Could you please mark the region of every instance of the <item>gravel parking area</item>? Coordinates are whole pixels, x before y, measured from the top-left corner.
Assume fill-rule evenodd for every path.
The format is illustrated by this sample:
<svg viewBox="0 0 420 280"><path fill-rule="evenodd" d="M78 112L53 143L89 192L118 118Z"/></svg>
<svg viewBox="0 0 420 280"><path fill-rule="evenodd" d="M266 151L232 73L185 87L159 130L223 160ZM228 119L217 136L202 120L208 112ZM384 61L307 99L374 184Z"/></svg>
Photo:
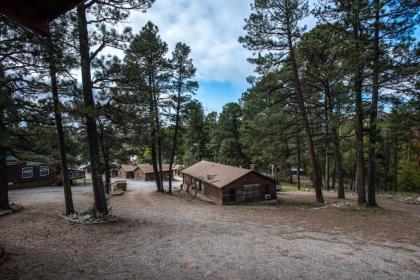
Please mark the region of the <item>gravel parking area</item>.
<svg viewBox="0 0 420 280"><path fill-rule="evenodd" d="M10 255L8 260L0 266L0 279L327 279L420 279L420 217L417 213L419 205L409 205L416 210L405 211L406 205L396 202L385 209L344 209L330 208L320 209L311 206L312 193L284 193L279 196L280 203L275 205L259 204L235 206L217 206L198 200L187 194L177 191L172 195L156 193L153 183L129 181L128 190L124 195L111 197L112 212L119 217L119 223L103 225L72 225L59 216L63 211L63 197L61 187L10 191L11 200L24 206L25 210L16 214L0 217L0 245L5 246ZM80 210L87 208L93 201L90 186L73 188L75 207ZM327 195L328 199L333 200L333 195Z"/></svg>

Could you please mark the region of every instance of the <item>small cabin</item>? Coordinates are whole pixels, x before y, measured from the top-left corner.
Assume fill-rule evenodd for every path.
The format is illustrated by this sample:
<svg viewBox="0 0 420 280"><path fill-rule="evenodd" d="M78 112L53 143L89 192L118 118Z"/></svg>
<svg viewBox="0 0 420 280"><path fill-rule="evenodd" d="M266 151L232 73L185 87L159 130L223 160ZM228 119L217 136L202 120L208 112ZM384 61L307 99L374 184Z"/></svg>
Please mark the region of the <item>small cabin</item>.
<svg viewBox="0 0 420 280"><path fill-rule="evenodd" d="M137 168L137 165L131 164L121 164L117 169L117 175L119 178L128 179L134 179L134 172Z"/></svg>
<svg viewBox="0 0 420 280"><path fill-rule="evenodd" d="M183 187L185 186L186 191L193 190L201 192L208 197L214 202L221 205L251 202L276 199L276 184L275 180L256 171L254 166L250 169L242 168L203 160L183 170Z"/></svg>
<svg viewBox="0 0 420 280"><path fill-rule="evenodd" d="M37 187L41 187L53 185L57 180L57 165L46 164L35 162L18 162L14 160L10 160L6 162L7 168L7 177L8 181L9 189L28 188Z"/></svg>
<svg viewBox="0 0 420 280"><path fill-rule="evenodd" d="M134 172L134 178L138 180L142 180L147 181L155 180L155 176L153 168L154 167L150 164L139 164L137 169ZM164 181L169 179L169 164L162 164L162 173ZM172 169L173 175L174 177L177 173L178 169L177 165L174 165Z"/></svg>
<svg viewBox="0 0 420 280"><path fill-rule="evenodd" d="M155 180L155 176L152 164L121 164L119 168L116 169L111 172L112 176L121 178L138 180L149 181ZM169 164L162 164L162 169L163 179L165 180L169 179ZM174 176L178 173L178 165L174 165L172 169Z"/></svg>

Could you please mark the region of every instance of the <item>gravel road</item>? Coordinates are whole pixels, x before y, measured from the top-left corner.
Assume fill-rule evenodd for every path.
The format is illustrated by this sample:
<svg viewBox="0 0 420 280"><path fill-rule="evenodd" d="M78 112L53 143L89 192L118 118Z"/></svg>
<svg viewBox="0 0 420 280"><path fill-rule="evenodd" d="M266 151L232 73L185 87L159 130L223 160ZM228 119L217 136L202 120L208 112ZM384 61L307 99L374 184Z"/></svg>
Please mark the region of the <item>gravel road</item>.
<svg viewBox="0 0 420 280"><path fill-rule="evenodd" d="M10 191L11 200L26 207L21 213L0 217L0 245L4 246L10 254L9 258L0 268L0 279L210 279L420 279L420 217L415 215L416 211L401 211L407 207L403 204L380 210L319 209L301 206L298 201L306 202L310 194L300 193L287 193L279 195L281 203L275 206L260 204L236 206L217 206L196 199L184 193L177 192L172 195L155 193L153 183L129 181L128 190L125 194L111 198L112 212L119 217L119 223L104 225L73 225L59 217L63 210L62 188L48 188ZM90 186L73 188L75 207L80 210L90 206L93 200Z"/></svg>

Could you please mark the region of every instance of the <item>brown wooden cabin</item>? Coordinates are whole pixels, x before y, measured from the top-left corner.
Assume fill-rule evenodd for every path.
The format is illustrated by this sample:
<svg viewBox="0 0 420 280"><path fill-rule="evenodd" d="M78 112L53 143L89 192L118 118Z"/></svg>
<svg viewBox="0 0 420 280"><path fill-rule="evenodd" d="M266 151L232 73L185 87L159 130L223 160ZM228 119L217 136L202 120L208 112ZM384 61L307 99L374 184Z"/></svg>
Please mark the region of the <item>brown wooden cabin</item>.
<svg viewBox="0 0 420 280"><path fill-rule="evenodd" d="M135 171L135 179L148 181L153 180L155 180L155 176L153 168L154 167L150 164L139 164L137 169ZM162 164L162 173L164 181L169 179L169 164ZM178 168L175 164L173 167L173 172L175 176L177 173Z"/></svg>
<svg viewBox="0 0 420 280"><path fill-rule="evenodd" d="M37 163L20 163L12 161L7 163L7 174L9 189L13 189L28 188L50 186L57 182L57 171L58 169L56 165L52 165Z"/></svg>
<svg viewBox="0 0 420 280"><path fill-rule="evenodd" d="M112 176L121 178L130 179L149 181L155 180L155 177L153 167L151 164L121 164L120 167L111 172ZM163 164L162 167L163 179L165 180L169 179L169 164ZM178 171L178 166L174 164L173 169L174 176Z"/></svg>
<svg viewBox="0 0 420 280"><path fill-rule="evenodd" d="M117 175L119 178L130 179L134 179L134 172L136 168L137 170L137 165L131 164L121 164L117 170Z"/></svg>
<svg viewBox="0 0 420 280"><path fill-rule="evenodd" d="M203 160L183 170L183 184L187 191L191 188L201 192L210 198L217 204L230 204L250 202L272 199L276 199L276 182L271 178L257 172L254 168L250 169L246 169L223 164L216 163Z"/></svg>

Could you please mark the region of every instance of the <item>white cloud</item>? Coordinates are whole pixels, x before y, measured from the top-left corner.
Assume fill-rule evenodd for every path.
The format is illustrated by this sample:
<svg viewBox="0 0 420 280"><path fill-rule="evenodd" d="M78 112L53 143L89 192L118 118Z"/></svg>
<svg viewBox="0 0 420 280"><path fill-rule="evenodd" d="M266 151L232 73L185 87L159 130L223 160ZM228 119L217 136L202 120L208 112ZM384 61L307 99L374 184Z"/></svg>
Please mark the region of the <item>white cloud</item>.
<svg viewBox="0 0 420 280"><path fill-rule="evenodd" d="M247 77L253 73L254 66L247 62L247 58L252 54L238 42L238 37L244 34L243 27L245 23L244 19L248 17L251 11L250 5L254 0L180 0L176 1L170 0L157 0L146 13L139 12L133 12L126 24L131 26L136 34L149 20L158 26L163 40L168 43L171 52L178 41L186 43L191 47L193 60L198 72L197 77L200 81L215 82L231 82L237 85L245 86ZM308 18L305 23L311 27L315 24L314 18ZM315 0L310 0L312 5Z"/></svg>
<svg viewBox="0 0 420 280"><path fill-rule="evenodd" d="M153 6L146 13L134 12L131 16L128 24L132 25L134 32L138 32L145 23L149 20L159 27L162 39L168 43L170 51L179 40L188 44L192 50L192 55L196 67L199 80L222 82L228 81L243 85L247 76L252 73L254 67L245 60L250 56L250 52L243 48L238 41L238 37L243 34L244 19L249 15L251 0L213 0L209 1L195 0L181 0L177 1L167 0L157 0Z"/></svg>

